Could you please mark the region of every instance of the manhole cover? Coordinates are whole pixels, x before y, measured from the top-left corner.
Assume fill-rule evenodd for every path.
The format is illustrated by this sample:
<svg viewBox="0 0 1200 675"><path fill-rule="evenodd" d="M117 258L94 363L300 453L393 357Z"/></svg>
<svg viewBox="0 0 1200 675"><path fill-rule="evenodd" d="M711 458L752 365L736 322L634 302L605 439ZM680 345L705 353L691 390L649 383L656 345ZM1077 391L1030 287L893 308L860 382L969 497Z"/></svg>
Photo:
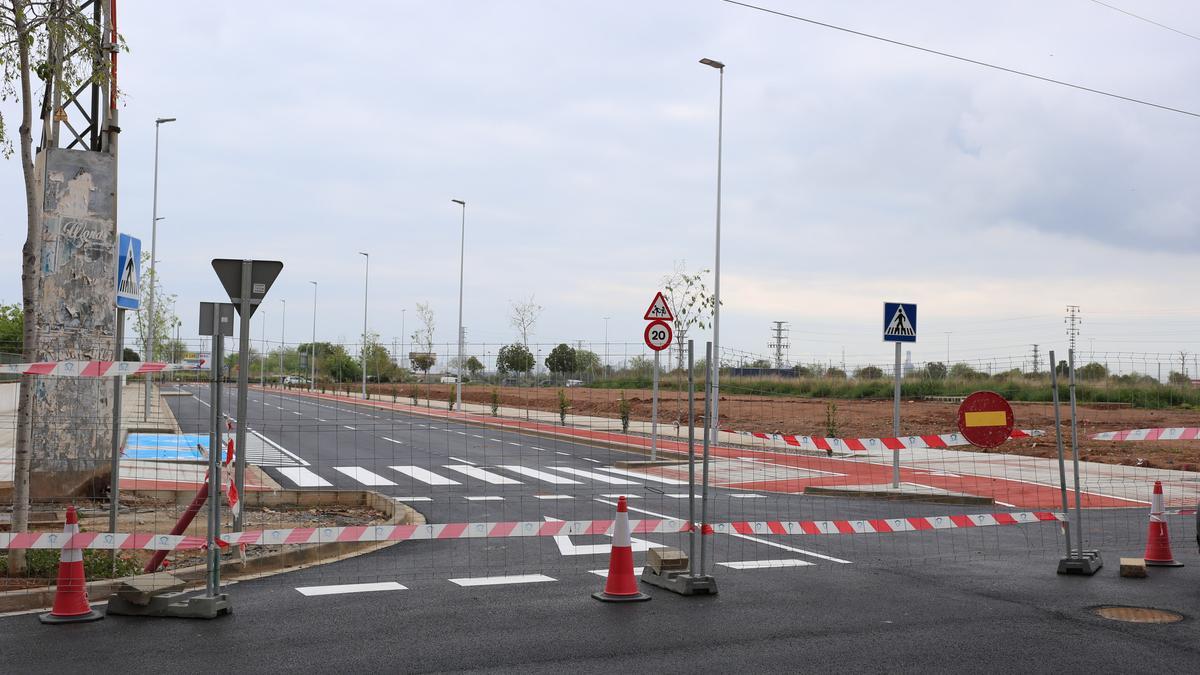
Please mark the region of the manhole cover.
<svg viewBox="0 0 1200 675"><path fill-rule="evenodd" d="M1124 606L1104 606L1093 609L1094 613L1104 618L1120 621L1138 623L1172 623L1180 621L1184 618L1181 614L1171 611L1152 608Z"/></svg>

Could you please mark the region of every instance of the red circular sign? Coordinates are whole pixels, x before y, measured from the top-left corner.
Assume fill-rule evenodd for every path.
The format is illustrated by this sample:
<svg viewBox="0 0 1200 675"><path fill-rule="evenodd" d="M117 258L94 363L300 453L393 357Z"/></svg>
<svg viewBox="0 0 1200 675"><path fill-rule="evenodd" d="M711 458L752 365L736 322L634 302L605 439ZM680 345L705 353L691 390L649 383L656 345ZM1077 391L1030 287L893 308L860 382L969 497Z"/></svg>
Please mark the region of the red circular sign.
<svg viewBox="0 0 1200 675"><path fill-rule="evenodd" d="M673 338L673 333L669 324L662 320L656 320L649 323L645 329L644 338L646 344L654 351L661 351L670 346Z"/></svg>
<svg viewBox="0 0 1200 675"><path fill-rule="evenodd" d="M1014 424L1013 412L1008 402L999 394L989 391L980 391L970 395L963 401L958 410L958 429L967 441L978 447L993 448L1002 444L1010 437Z"/></svg>

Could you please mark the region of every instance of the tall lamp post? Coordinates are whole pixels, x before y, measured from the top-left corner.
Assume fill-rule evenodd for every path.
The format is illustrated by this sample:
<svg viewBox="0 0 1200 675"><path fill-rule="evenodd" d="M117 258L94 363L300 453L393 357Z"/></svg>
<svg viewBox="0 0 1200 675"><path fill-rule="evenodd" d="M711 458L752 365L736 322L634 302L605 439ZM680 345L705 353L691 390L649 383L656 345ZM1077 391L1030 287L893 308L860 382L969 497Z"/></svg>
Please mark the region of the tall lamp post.
<svg viewBox="0 0 1200 675"><path fill-rule="evenodd" d="M719 340L720 290L721 198L723 119L723 77L725 64L708 58L702 58L700 63L719 70L718 144L717 163L716 222L714 281L713 355L712 363L708 364L712 374L712 383L711 388L712 404L711 432L714 446L719 443L719 385L720 345Z"/></svg>
<svg viewBox="0 0 1200 675"><path fill-rule="evenodd" d="M605 324L605 338L604 361L601 371L603 376L607 378L607 371L609 355L609 342L608 323L611 317L603 317Z"/></svg>
<svg viewBox="0 0 1200 675"><path fill-rule="evenodd" d="M362 391L363 399L367 400L367 367L366 358L367 336L367 306L369 279L369 253L365 252L359 252L359 254L365 257L364 284L364 313L361 352L360 358L363 372L362 375Z"/></svg>
<svg viewBox="0 0 1200 675"><path fill-rule="evenodd" d="M461 206L460 260L460 278L457 344L458 342L457 359L458 363L456 371L456 406L461 413L462 410L462 401L461 396L463 361L463 329L462 324L463 302L463 279L465 244L465 215L466 201L458 199L452 199L451 201Z"/></svg>
<svg viewBox="0 0 1200 675"><path fill-rule="evenodd" d="M310 392L315 390L315 372L316 318L316 313L317 307L316 303L317 289L318 285L316 281L309 281L313 286L313 307L312 330L312 336L310 344Z"/></svg>
<svg viewBox="0 0 1200 675"><path fill-rule="evenodd" d="M154 343L155 329L154 314L156 275L156 237L157 223L160 219L157 215L157 197L159 153L159 130L162 124L174 122L177 118L157 118L155 122L155 150L152 213L152 240L150 270L150 284L147 308L146 324L147 328L146 361L150 362L154 360ZM146 373L145 378L143 421L148 420L151 403L152 374Z"/></svg>

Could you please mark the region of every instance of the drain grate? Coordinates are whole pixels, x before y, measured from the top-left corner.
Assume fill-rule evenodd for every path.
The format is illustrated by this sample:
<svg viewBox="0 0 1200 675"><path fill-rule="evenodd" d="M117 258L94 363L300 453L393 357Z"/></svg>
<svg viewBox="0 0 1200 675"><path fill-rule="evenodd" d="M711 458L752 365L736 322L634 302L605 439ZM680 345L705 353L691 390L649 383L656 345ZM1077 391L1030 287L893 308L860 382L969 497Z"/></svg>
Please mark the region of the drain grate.
<svg viewBox="0 0 1200 675"><path fill-rule="evenodd" d="M1104 618L1119 621L1137 623L1151 623L1160 624L1177 622L1183 620L1183 615L1172 611L1153 608L1125 606L1102 606L1093 609L1094 613Z"/></svg>

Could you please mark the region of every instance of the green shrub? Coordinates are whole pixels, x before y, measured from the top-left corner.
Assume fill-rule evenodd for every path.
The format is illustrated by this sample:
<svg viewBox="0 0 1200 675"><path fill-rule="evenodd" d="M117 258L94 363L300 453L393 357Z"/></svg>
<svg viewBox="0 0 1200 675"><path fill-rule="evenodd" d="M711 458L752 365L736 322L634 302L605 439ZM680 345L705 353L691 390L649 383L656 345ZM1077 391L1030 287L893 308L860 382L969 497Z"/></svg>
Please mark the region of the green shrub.
<svg viewBox="0 0 1200 675"><path fill-rule="evenodd" d="M621 390L619 402L619 414L621 423L622 431L627 433L629 431L631 407L630 402L625 398L624 391Z"/></svg>
<svg viewBox="0 0 1200 675"><path fill-rule="evenodd" d="M558 405L561 425L565 426L567 411L570 407L570 402L563 389L558 389Z"/></svg>
<svg viewBox="0 0 1200 675"><path fill-rule="evenodd" d="M491 392L490 406L491 410L491 414L494 416L498 416L498 411L500 402L500 398L499 393L497 389L493 389Z"/></svg>

